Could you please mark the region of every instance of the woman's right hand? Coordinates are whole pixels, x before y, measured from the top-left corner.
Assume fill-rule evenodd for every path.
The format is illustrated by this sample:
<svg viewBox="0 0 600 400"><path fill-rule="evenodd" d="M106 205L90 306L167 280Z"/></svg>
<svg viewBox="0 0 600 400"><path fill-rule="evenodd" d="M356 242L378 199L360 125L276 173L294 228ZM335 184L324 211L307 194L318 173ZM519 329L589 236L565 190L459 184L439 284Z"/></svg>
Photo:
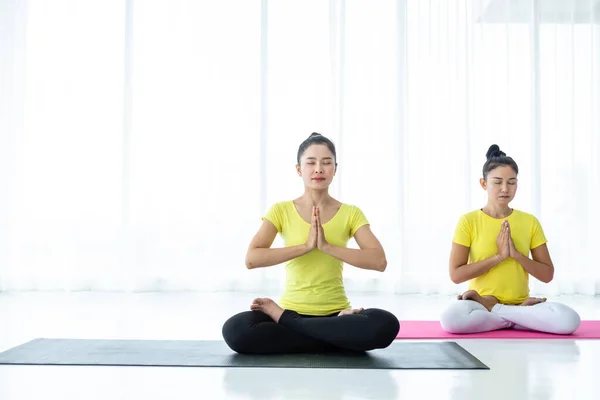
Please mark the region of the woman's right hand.
<svg viewBox="0 0 600 400"><path fill-rule="evenodd" d="M313 208L311 220L311 227L309 231L308 238L306 244L305 244L308 250L311 251L317 247L318 231L316 211L316 207L313 206Z"/></svg>
<svg viewBox="0 0 600 400"><path fill-rule="evenodd" d="M498 236L496 241L498 250L498 255L502 261L508 258L510 254L509 238L508 223L505 221L503 221L500 232Z"/></svg>

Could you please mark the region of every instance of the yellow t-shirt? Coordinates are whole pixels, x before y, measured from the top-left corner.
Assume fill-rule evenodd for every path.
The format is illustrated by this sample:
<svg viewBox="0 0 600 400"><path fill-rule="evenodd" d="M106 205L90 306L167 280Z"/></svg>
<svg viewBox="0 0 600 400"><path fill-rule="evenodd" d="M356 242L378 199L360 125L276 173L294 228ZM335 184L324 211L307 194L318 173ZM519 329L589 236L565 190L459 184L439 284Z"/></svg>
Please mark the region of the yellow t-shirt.
<svg viewBox="0 0 600 400"><path fill-rule="evenodd" d="M517 250L528 257L531 250L547 242L541 225L535 216L515 209L507 218L500 219L492 218L479 209L461 216L454 234L453 242L470 248L468 264L474 263L493 256L498 252L496 240L501 228L502 222L506 219L510 223L511 236ZM509 257L482 275L470 280L469 289L475 290L482 295L494 295L502 304L518 304L529 297L529 274L517 261Z"/></svg>
<svg viewBox="0 0 600 400"><path fill-rule="evenodd" d="M308 253L291 260L286 265L286 274L285 287L279 302L280 306L306 315L329 315L350 307L350 303L346 295L342 276L343 262L318 250L317 248ZM292 201L278 202L271 207L263 218L274 224L284 241L286 248L306 243L311 225L301 217ZM322 224L326 240L333 245L345 247L350 239L360 227L369 224L366 218L358 207L346 204L342 204L338 211L330 221Z"/></svg>

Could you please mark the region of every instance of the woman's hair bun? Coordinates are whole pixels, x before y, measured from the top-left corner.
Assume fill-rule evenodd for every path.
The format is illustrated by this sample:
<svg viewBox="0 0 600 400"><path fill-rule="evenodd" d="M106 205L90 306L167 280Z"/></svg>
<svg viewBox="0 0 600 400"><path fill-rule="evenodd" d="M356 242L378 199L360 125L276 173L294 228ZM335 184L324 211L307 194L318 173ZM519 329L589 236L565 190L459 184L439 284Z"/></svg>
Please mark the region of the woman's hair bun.
<svg viewBox="0 0 600 400"><path fill-rule="evenodd" d="M502 157L506 156L506 154L500 150L499 146L495 144L491 145L486 154L486 158L489 159L498 157Z"/></svg>

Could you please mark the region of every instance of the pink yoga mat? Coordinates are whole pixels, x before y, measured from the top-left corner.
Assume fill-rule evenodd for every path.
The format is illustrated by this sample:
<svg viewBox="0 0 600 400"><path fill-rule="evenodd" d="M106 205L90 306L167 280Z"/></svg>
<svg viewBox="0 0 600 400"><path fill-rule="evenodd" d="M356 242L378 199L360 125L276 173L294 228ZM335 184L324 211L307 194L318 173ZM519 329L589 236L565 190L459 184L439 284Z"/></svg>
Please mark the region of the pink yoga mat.
<svg viewBox="0 0 600 400"><path fill-rule="evenodd" d="M395 339L483 339L487 338L502 339L600 339L600 320L588 320L581 322L580 326L572 335L559 335L512 329L506 329L488 332L469 334L451 334L442 330L439 321L400 321L400 331Z"/></svg>

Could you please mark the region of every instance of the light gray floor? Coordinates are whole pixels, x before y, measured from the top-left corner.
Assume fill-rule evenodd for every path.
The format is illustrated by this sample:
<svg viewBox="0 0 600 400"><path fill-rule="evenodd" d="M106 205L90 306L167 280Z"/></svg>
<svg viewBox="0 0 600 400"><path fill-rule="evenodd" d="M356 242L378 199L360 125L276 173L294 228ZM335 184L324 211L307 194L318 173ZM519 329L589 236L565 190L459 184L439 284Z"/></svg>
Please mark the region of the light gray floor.
<svg viewBox="0 0 600 400"><path fill-rule="evenodd" d="M0 366L0 400L57 399L276 399L420 399L426 396L439 400L504 399L600 399L600 381L598 371L600 356L600 341L542 340L460 340L459 343L490 367L491 371L387 371L284 369L81 367ZM220 339L220 328L226 317L238 311L246 310L256 294L232 293L209 294L189 293L178 294L26 293L19 294L3 293L0 297L0 352L36 337L178 339ZM401 319L437 319L440 312L452 298L437 296L391 296L351 295L354 306L381 307L392 311ZM600 297L565 297L550 300L563 302L577 309L584 319L600 319Z"/></svg>

